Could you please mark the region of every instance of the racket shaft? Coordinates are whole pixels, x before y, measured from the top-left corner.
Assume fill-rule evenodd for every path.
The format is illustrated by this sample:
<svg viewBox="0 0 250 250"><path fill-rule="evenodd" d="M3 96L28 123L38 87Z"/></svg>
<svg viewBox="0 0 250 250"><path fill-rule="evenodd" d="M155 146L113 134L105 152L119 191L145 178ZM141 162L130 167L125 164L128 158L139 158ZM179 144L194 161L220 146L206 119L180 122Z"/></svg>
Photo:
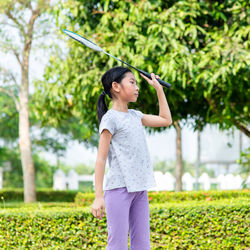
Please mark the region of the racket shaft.
<svg viewBox="0 0 250 250"><path fill-rule="evenodd" d="M147 77L152 80L151 76L150 74L135 67L134 67L131 65L112 55L104 51L102 51L106 54L123 63L136 70L141 73ZM172 85L160 79L157 79L160 84L165 87L170 88L171 86Z"/></svg>

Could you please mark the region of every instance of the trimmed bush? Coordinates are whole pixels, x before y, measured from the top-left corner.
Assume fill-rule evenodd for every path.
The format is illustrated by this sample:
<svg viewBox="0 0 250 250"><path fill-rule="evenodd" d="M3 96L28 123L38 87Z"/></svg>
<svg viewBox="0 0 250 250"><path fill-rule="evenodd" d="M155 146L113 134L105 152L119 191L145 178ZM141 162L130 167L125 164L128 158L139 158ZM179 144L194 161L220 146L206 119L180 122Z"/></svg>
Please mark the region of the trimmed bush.
<svg viewBox="0 0 250 250"><path fill-rule="evenodd" d="M209 200L216 200L228 198L246 197L250 198L250 191L249 189L245 189L243 190L237 190L215 191L191 191L175 192L167 191L153 192L149 191L148 196L150 204L162 203L175 201L176 202L188 201ZM94 201L95 195L94 193L84 193L78 192L75 198L75 203L80 204L87 206L91 204Z"/></svg>
<svg viewBox="0 0 250 250"><path fill-rule="evenodd" d="M172 202L161 204L150 204L151 249L243 249L250 245L248 233L249 226L249 199L242 197L241 198L216 200ZM37 249L47 248L52 249L105 249L107 240L106 217L101 220L94 218L90 211L90 207L76 207L76 204L72 203L66 207L50 207L40 203L20 208L10 208L0 210L0 249L27 249L25 248Z"/></svg>
<svg viewBox="0 0 250 250"><path fill-rule="evenodd" d="M249 204L240 204L240 203L233 205L223 204L226 200L222 200L216 205L208 205L210 204L199 206L192 206L192 208L184 207L166 207L156 208L151 210L151 239L154 244L160 246L166 246L166 249L244 249L250 244L249 239L249 229L250 225L249 220Z"/></svg>
<svg viewBox="0 0 250 250"><path fill-rule="evenodd" d="M216 191L186 191L180 192L164 191L156 192L148 191L148 195L150 203L158 203L174 201L197 200L201 200L210 199L214 200L227 198L246 197L250 197L250 189L244 189L242 190L238 190ZM56 190L42 188L44 189L37 189L37 201L44 202L75 202L79 204L82 203L86 206L90 205L94 200L95 196L93 192L80 192L76 190L54 191ZM5 202L19 201L23 201L23 189L20 188L16 189L0 189L0 197L4 197Z"/></svg>
<svg viewBox="0 0 250 250"><path fill-rule="evenodd" d="M78 191L71 190L59 191L54 190L50 189L46 189L42 188L44 189L36 189L37 201L51 202L49 201L68 202L73 202ZM18 201L23 201L24 199L23 189L19 188L17 189L1 189L0 192L0 197L4 197L5 202Z"/></svg>

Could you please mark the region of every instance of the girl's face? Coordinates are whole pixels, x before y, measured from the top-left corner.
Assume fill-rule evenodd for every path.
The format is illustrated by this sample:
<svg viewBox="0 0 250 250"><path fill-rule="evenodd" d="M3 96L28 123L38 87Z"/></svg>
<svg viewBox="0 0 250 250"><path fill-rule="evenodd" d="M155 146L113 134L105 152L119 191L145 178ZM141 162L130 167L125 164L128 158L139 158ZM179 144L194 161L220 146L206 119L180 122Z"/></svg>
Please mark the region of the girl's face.
<svg viewBox="0 0 250 250"><path fill-rule="evenodd" d="M134 76L131 72L127 72L122 80L120 84L120 92L119 94L122 99L123 100L127 102L136 102L137 99L139 95L139 88L136 83L136 80Z"/></svg>

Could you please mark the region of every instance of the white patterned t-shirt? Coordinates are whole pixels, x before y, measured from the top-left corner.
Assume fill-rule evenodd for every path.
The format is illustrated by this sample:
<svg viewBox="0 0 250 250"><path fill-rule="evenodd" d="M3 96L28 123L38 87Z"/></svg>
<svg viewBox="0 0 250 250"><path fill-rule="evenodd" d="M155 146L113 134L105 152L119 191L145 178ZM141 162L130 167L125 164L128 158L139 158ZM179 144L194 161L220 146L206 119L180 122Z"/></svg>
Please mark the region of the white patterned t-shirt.
<svg viewBox="0 0 250 250"><path fill-rule="evenodd" d="M103 116L99 128L100 135L105 128L112 134L108 156L109 164L108 172L106 178L104 190L108 190L116 188L125 187L127 188L128 192L132 192L143 191L156 186L153 170L145 135L144 128L141 121L143 114L141 111L130 109L126 112L118 111L110 108Z"/></svg>

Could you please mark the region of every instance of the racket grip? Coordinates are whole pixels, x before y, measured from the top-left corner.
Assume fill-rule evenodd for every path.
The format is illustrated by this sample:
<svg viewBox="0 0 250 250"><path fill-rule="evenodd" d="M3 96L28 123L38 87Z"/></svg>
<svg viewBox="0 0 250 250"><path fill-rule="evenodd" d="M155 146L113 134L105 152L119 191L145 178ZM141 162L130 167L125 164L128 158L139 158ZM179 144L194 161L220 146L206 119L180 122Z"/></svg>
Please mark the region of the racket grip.
<svg viewBox="0 0 250 250"><path fill-rule="evenodd" d="M157 79L160 84L165 87L170 88L171 86L172 85L160 79ZM138 70L138 71L147 77L152 80L151 75L148 73L144 71L140 70Z"/></svg>

